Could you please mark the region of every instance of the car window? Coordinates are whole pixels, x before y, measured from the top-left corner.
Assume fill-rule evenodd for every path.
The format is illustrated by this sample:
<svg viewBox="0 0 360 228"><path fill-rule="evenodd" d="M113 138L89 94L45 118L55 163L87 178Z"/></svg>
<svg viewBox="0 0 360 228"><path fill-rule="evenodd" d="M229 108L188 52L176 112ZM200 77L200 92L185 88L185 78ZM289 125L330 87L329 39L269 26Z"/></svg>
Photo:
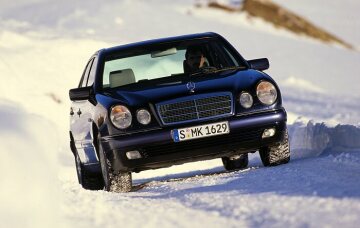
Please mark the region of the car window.
<svg viewBox="0 0 360 228"><path fill-rule="evenodd" d="M92 59L90 59L86 66L85 70L84 70L81 80L79 84L79 87L86 87L88 79L89 72L94 59L93 57Z"/></svg>
<svg viewBox="0 0 360 228"><path fill-rule="evenodd" d="M228 67L239 66L239 62L225 46L221 41L213 39L204 40L179 41L178 42L159 44L148 47L140 47L123 52L113 53L109 54L105 59L102 75L103 88L111 88L136 83L143 80L152 80L182 74L187 74L194 71L194 67L200 60L196 56L203 56L204 63L202 67L211 67L217 69L227 68ZM185 53L192 53L190 58L186 60Z"/></svg>
<svg viewBox="0 0 360 228"><path fill-rule="evenodd" d="M93 84L95 77L97 66L98 59L96 56L94 60L92 63L91 69L89 75L89 77L88 77L86 85L89 86L91 86Z"/></svg>
<svg viewBox="0 0 360 228"><path fill-rule="evenodd" d="M105 62L103 77L103 85L108 85L110 82L110 75L114 72L118 72L122 70L128 70L126 72L131 72L135 77L135 82L142 80L150 80L156 78L167 76L174 74L179 74L184 73L183 64L185 54L185 50L177 50L177 53L172 55L161 57L151 57L151 53L142 55L134 56L126 58L117 59Z"/></svg>
<svg viewBox="0 0 360 228"><path fill-rule="evenodd" d="M226 56L229 56L232 62L232 64L236 65L234 66L239 66L239 63L238 62L226 47L224 47L224 49L227 53L228 55Z"/></svg>

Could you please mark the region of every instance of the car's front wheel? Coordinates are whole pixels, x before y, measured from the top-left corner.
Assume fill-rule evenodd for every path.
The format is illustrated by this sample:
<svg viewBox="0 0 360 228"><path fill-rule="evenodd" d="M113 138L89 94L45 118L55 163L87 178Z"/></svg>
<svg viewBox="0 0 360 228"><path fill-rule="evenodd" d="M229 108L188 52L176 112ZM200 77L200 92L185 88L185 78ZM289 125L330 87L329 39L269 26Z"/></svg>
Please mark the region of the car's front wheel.
<svg viewBox="0 0 360 228"><path fill-rule="evenodd" d="M119 173L115 173L111 172L110 168L110 164L107 159L104 151L100 142L99 141L98 145L101 168L104 181L104 188L106 191L115 192L130 192L132 188L132 177L131 172Z"/></svg>
<svg viewBox="0 0 360 228"><path fill-rule="evenodd" d="M223 157L222 160L223 164L225 169L229 171L243 169L247 167L248 165L248 154L246 153L247 154L232 155L234 156L227 157Z"/></svg>
<svg viewBox="0 0 360 228"><path fill-rule="evenodd" d="M261 148L259 151L260 157L264 166L274 166L288 163L290 160L290 151L289 138L287 130L286 131L284 137L282 141L272 146Z"/></svg>
<svg viewBox="0 0 360 228"><path fill-rule="evenodd" d="M104 185L103 180L101 174L93 173L92 173L85 169L84 165L82 164L79 156L76 151L75 156L75 162L78 180L79 184L81 184L84 189L91 190L99 190L103 189Z"/></svg>

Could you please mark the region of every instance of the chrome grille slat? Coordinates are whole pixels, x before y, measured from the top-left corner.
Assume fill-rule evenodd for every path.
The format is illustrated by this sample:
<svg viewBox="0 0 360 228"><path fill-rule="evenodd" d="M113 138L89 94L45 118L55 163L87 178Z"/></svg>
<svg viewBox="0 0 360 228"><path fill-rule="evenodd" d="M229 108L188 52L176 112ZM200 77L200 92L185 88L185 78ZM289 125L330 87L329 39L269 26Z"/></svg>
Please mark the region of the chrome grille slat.
<svg viewBox="0 0 360 228"><path fill-rule="evenodd" d="M222 109L217 109L209 110L201 112L199 112L199 117L202 118L213 116L221 115L223 113L231 112L231 109L229 108L220 108Z"/></svg>
<svg viewBox="0 0 360 228"><path fill-rule="evenodd" d="M206 95L192 96L188 98L182 98L182 101L173 101L163 102L156 105L159 115L163 123L167 125L188 122L199 120L208 119L232 115L233 111L233 99L231 93L224 93L220 94L210 94Z"/></svg>
<svg viewBox="0 0 360 228"><path fill-rule="evenodd" d="M181 117L187 118L183 116L197 116L197 113L196 112L192 112L192 113L181 114L179 115L175 115L167 117L163 117L163 119L174 118L183 118Z"/></svg>
<svg viewBox="0 0 360 228"><path fill-rule="evenodd" d="M228 96L220 96L216 97L204 98L198 99L197 103L198 101L198 105L202 105L202 102L204 102L204 104L211 103L215 103L220 101L220 102L225 100L229 98Z"/></svg>
<svg viewBox="0 0 360 228"><path fill-rule="evenodd" d="M211 105L212 107L210 108L215 109L221 108L228 107L232 108L231 107L231 101L223 101L225 102L220 102L212 103ZM204 110L208 110L209 106L209 104L205 104L207 105L203 105L197 106L197 110L200 112Z"/></svg>
<svg viewBox="0 0 360 228"><path fill-rule="evenodd" d="M196 111L195 107L188 107L187 108L177 109L175 110L171 110L163 112L163 113L162 117L165 118L169 116L169 117L171 116L175 116L187 114L192 113L196 113Z"/></svg>
<svg viewBox="0 0 360 228"><path fill-rule="evenodd" d="M175 123L179 122L179 120L183 121L187 121L197 119L197 114L195 113L191 113L193 114L185 115L184 115L180 118L177 117L179 116L173 117L164 118L163 121L166 123Z"/></svg>
<svg viewBox="0 0 360 228"><path fill-rule="evenodd" d="M181 109L183 107L187 107L195 105L194 101L192 100L189 101L181 102L178 103L168 104L160 106L160 109L168 110L169 109Z"/></svg>

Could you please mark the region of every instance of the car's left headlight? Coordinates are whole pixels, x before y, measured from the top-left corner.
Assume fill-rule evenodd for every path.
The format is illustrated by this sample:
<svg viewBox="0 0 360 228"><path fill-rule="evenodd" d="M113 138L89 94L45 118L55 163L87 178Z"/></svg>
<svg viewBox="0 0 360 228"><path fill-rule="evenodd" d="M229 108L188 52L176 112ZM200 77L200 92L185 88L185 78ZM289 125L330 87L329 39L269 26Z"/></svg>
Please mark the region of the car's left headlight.
<svg viewBox="0 0 360 228"><path fill-rule="evenodd" d="M145 109L141 109L137 111L136 115L138 122L144 125L145 125L149 124L151 120L151 116L149 112Z"/></svg>
<svg viewBox="0 0 360 228"><path fill-rule="evenodd" d="M253 99L250 93L246 92L242 92L239 99L241 105L245 108L250 108L253 104Z"/></svg>
<svg viewBox="0 0 360 228"><path fill-rule="evenodd" d="M263 81L258 84L256 91L257 96L260 101L261 102L266 105L270 105L274 103L276 101L277 97L277 91L275 87L272 83L265 81Z"/></svg>

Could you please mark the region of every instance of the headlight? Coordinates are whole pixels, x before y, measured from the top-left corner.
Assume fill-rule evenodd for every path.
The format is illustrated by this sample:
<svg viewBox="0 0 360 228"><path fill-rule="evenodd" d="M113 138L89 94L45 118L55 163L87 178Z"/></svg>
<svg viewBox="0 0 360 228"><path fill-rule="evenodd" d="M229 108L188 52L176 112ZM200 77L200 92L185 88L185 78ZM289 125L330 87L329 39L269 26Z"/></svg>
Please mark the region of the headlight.
<svg viewBox="0 0 360 228"><path fill-rule="evenodd" d="M149 112L145 109L142 109L138 110L136 115L137 119L138 122L144 125L145 125L149 124L151 120L151 116Z"/></svg>
<svg viewBox="0 0 360 228"><path fill-rule="evenodd" d="M274 103L276 101L277 97L277 92L275 86L269 82L263 81L264 82L259 83L257 87L257 91L256 91L258 99L264 104L266 105L270 105Z"/></svg>
<svg viewBox="0 0 360 228"><path fill-rule="evenodd" d="M117 105L113 107L112 107L111 111L110 116L111 121L117 128L124 129L128 128L131 124L132 120L132 116L131 113L128 108L122 105Z"/></svg>
<svg viewBox="0 0 360 228"><path fill-rule="evenodd" d="M253 104L253 99L251 95L252 94L250 94L247 92L242 92L240 96L240 104L245 108L250 108Z"/></svg>

